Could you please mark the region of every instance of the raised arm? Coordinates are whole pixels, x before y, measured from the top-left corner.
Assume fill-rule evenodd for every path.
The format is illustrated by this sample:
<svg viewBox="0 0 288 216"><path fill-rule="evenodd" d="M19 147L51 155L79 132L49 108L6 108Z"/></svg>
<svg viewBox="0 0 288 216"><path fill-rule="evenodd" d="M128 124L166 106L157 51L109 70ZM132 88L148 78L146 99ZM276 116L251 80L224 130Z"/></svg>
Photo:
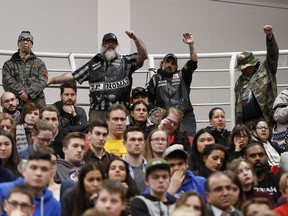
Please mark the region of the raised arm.
<svg viewBox="0 0 288 216"><path fill-rule="evenodd" d="M129 37L129 38L133 39L137 49L137 64L140 66L142 66L144 62L148 55L147 52L146 48L144 44L140 38L132 31L125 31L125 32Z"/></svg>
<svg viewBox="0 0 288 216"><path fill-rule="evenodd" d="M183 36L183 42L189 45L190 53L190 59L193 61L198 61L197 54L194 49L194 39L191 33L184 33Z"/></svg>
<svg viewBox="0 0 288 216"><path fill-rule="evenodd" d="M60 84L66 82L75 80L74 79L74 75L73 77L72 72L68 72L66 73L65 73L56 77L54 77L50 79L48 79L47 83L47 87L48 86L52 84Z"/></svg>
<svg viewBox="0 0 288 216"><path fill-rule="evenodd" d="M266 42L267 50L266 59L264 63L264 66L269 69L270 73L271 73L274 75L276 75L277 71L279 54L279 49L273 33L273 29L271 25L267 25L263 26L264 33L266 34Z"/></svg>

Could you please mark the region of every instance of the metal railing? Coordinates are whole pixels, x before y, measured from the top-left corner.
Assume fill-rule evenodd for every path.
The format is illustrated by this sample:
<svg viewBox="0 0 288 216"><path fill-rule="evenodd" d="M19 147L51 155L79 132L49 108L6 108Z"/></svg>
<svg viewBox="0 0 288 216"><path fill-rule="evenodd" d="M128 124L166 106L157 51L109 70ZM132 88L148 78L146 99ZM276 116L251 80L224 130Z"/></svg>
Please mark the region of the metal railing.
<svg viewBox="0 0 288 216"><path fill-rule="evenodd" d="M229 85L217 86L199 86L197 87L191 86L191 90L221 90L219 89L229 90L229 99L228 101L212 103L193 103L193 107L212 106L230 106L230 120L228 115L226 120L231 122L231 129L234 125L235 119L235 100L234 96L235 74L235 69L236 57L239 52L228 52L224 53L199 53L198 56L199 61L206 59L213 60L222 59L219 61L223 61L223 59L228 59L229 64L226 63L222 64L224 68L202 68L199 62L199 67L196 71L196 73L200 72L211 73L218 73L220 72L229 73ZM90 60L95 54L66 53L58 53L38 52L34 52L38 57L48 59L62 59L66 62L62 64L67 66L67 60L69 64L69 68L66 67L62 68L55 68L47 66L49 73L61 73L69 71L73 71L77 69L80 65L80 63L77 67L76 61L83 59ZM136 74L143 73L147 74L150 78L154 73L152 69L157 68L154 63L162 60L165 54L148 54L148 68L146 63L142 69L137 71ZM9 59L15 51L0 50L0 57L6 57L5 60ZM189 54L175 54L179 60L185 60L189 59ZM255 51L252 53L256 56L265 56L267 51ZM288 65L282 66L277 69L280 71L284 70L288 70ZM197 119L197 123L205 123L209 121L206 119ZM280 55L288 55L288 50L280 50ZM278 85L280 87L288 87L288 78L286 83ZM89 103L82 103L77 105L85 107L89 107ZM77 88L84 89L89 89L87 85L82 85ZM56 88L56 86L52 86L48 88ZM2 78L0 84L2 87ZM56 100L54 97L54 101L58 100L58 97ZM147 83L143 83L143 87L144 85Z"/></svg>

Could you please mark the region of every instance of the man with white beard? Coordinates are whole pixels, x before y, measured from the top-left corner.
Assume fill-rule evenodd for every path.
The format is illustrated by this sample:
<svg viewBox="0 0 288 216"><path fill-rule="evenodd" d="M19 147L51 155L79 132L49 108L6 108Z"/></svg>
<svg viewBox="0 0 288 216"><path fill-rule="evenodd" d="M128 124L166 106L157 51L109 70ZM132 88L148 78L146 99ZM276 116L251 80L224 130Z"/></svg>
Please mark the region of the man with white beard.
<svg viewBox="0 0 288 216"><path fill-rule="evenodd" d="M66 73L48 80L47 85L54 84L58 84L69 81L76 80L80 85L85 81L89 81L90 100L89 121L100 120L105 121L106 111L112 104L119 103L125 105L128 109L129 103L129 98L132 85L132 74L143 65L144 61L147 57L147 52L144 44L136 34L131 31L124 32L133 40L137 49L137 53L122 56L119 53L119 46L117 38L113 33L108 33L104 35L102 42L101 52L94 56L91 60L75 71Z"/></svg>

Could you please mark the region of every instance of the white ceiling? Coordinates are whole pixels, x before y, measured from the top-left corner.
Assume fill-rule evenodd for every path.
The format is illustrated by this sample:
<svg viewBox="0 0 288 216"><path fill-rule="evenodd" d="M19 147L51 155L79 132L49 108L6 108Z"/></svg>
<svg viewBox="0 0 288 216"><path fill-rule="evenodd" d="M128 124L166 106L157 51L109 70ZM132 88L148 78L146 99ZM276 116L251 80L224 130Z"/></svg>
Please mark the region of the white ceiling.
<svg viewBox="0 0 288 216"><path fill-rule="evenodd" d="M221 2L225 2L235 4L239 4L255 6L271 7L283 9L288 9L288 0L272 0L274 1L268 0L212 0L210 1Z"/></svg>

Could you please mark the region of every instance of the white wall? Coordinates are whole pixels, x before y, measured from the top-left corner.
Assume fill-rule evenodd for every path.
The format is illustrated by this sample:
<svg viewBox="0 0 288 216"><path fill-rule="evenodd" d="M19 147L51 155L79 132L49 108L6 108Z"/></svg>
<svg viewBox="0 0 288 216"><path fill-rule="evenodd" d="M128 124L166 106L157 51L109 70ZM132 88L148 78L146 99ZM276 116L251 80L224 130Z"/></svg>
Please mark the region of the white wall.
<svg viewBox="0 0 288 216"><path fill-rule="evenodd" d="M265 50L265 36L262 29L263 24L269 24L273 25L275 35L280 49L288 49L288 18L287 7L273 2L273 7L228 3L219 1L199 0L88 0L28 0L24 1L12 0L0 0L0 22L1 30L0 50L17 50L17 37L22 30L30 30L34 37L34 51L43 52L97 53L103 36L107 32L114 32L118 37L122 53L128 53L136 50L133 42L125 35L124 30L133 29L142 39L145 43L149 53L188 53L188 47L182 41L181 35L185 32L190 32L194 35L196 42L196 49L198 53L211 52L220 52L250 50ZM228 85L227 73L220 73L216 75L195 73L192 86L211 85ZM218 100L227 100L228 96L226 91L195 91L191 93L192 102L196 103L203 102L214 102ZM227 64L227 60L216 61L206 60L199 60L199 69L215 66L220 68ZM61 60L52 60L44 59L48 68L68 68L68 63ZM49 103L58 100L58 90L56 92L45 90ZM205 119L211 107L196 110L197 118ZM145 75L134 75L134 86L145 84ZM88 90L80 90L79 102L88 103ZM288 77L286 73L282 72L277 75L278 83L288 83ZM1 66L8 57L0 57ZM84 61L80 61L76 64L79 68ZM287 63L287 55L282 62ZM147 61L144 68L148 68ZM50 73L50 77L57 74ZM1 94L4 89L0 89Z"/></svg>

